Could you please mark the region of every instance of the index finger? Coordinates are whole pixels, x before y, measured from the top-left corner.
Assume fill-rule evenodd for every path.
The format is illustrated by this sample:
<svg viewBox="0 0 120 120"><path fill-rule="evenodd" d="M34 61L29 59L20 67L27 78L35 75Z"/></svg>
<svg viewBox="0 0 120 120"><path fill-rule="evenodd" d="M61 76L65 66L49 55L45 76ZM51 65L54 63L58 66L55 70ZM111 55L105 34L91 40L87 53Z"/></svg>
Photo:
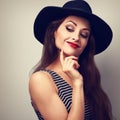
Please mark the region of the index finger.
<svg viewBox="0 0 120 120"><path fill-rule="evenodd" d="M60 53L60 60L62 65L63 65L64 59L63 50L61 50Z"/></svg>

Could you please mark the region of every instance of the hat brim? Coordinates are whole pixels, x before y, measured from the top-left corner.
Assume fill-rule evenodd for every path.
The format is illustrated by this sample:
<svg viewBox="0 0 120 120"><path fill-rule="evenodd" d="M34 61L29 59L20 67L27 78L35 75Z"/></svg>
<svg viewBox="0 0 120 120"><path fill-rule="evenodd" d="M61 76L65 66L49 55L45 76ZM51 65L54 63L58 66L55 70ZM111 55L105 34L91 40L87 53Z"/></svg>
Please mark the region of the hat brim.
<svg viewBox="0 0 120 120"><path fill-rule="evenodd" d="M101 53L103 51L108 47L111 42L113 34L112 35L112 31L109 25L103 20L99 17L93 14L90 14L83 11L72 9L74 10L70 9L67 9L59 7L55 7L51 6L52 7L46 7L41 11L40 12L37 16L34 23L34 34L37 40L43 44L44 44L44 38L47 27L51 21L57 20L65 17L69 15L74 15L83 17L89 20L89 21L91 25L92 33L95 39L96 50L95 54Z"/></svg>

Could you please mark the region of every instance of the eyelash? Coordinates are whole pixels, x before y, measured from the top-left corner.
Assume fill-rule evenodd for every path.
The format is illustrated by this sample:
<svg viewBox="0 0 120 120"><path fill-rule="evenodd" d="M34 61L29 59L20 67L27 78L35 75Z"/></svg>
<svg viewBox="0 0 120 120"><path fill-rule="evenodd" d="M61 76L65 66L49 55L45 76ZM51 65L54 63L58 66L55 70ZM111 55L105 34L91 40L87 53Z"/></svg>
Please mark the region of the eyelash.
<svg viewBox="0 0 120 120"><path fill-rule="evenodd" d="M84 38L88 38L90 36L86 33L80 33L80 36Z"/></svg>
<svg viewBox="0 0 120 120"><path fill-rule="evenodd" d="M70 32L74 32L74 29L70 26L66 26L66 29Z"/></svg>
<svg viewBox="0 0 120 120"><path fill-rule="evenodd" d="M80 33L80 37L84 38L88 38L90 36L86 33ZM74 29L70 26L66 26L66 29L70 32L74 32Z"/></svg>

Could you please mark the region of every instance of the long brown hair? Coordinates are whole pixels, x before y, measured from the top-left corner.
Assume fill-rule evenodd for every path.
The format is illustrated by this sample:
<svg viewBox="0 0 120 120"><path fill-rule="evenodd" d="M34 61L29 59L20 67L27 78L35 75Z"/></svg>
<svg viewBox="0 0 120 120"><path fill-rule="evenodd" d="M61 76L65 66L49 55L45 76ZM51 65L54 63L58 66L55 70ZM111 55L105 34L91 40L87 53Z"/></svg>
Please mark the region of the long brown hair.
<svg viewBox="0 0 120 120"><path fill-rule="evenodd" d="M84 87L85 95L87 99L91 104L93 107L94 114L95 118L95 120L112 120L112 114L111 105L108 97L104 91L103 90L101 86L101 80L99 70L98 70L96 65L94 61L95 49L95 42L94 38L91 33L88 43L88 44L81 56L80 55L79 62L80 66L79 71L83 76L84 80ZM49 65L55 60L57 59L58 55L58 50L55 45L54 32L64 20L65 18L60 20L54 21L48 26L44 40L44 44L43 51L40 63L38 65L34 71L35 72L41 70L39 69L44 69Z"/></svg>
<svg viewBox="0 0 120 120"><path fill-rule="evenodd" d="M95 118L97 119L95 120L110 120L114 119L112 117L112 109L110 101L107 95L102 88L101 83L101 79L99 71L96 65L94 60L95 50L95 41L93 36L91 35L86 48L82 54L80 58L79 63L81 67L79 68L79 72L83 75L84 81L84 87L85 95L90 103L92 104Z"/></svg>

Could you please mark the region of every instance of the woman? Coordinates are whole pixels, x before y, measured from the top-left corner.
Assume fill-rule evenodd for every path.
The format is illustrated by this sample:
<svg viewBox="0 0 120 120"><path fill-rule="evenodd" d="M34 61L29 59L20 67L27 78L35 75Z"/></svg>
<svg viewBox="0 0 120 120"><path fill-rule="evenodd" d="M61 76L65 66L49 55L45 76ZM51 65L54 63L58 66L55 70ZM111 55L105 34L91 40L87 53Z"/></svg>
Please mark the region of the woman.
<svg viewBox="0 0 120 120"><path fill-rule="evenodd" d="M42 57L40 62L31 76L29 85L30 93L32 104L39 119L40 120L100 120L111 120L112 118L111 107L110 102L106 94L103 90L101 86L100 74L95 64L94 59L94 55L103 52L109 45L112 39L112 32L110 27L100 18L92 13L91 9L87 2L80 0L82 1L72 1L68 2L62 7L46 7L40 11L35 21L34 26L34 34L38 41L44 44Z"/></svg>

